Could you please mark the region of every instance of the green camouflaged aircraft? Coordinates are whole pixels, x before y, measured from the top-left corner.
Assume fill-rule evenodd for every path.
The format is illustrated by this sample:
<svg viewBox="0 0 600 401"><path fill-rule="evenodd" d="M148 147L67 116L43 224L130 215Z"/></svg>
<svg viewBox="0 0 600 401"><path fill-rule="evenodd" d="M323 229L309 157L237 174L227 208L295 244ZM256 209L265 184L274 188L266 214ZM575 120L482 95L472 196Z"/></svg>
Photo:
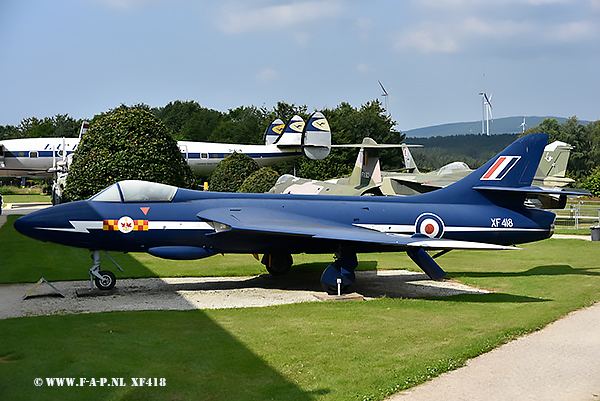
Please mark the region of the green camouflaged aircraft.
<svg viewBox="0 0 600 401"><path fill-rule="evenodd" d="M363 143L359 145L332 145L332 147L361 147L352 173L350 177L323 181L305 179L286 174L280 177L273 188L268 192L275 193L308 194L402 196L424 193L445 187L467 176L473 171L465 162L453 162L429 173L421 173L415 163L409 149L418 145L394 144L377 144L372 138L364 138ZM546 146L532 186L557 189L574 181L565 177L568 159L570 155L571 146L563 142L556 141ZM405 168L401 171L381 171L379 160L379 150L385 148L396 148L400 146L403 150ZM563 208L566 197L545 195L538 198L530 199L534 206L546 208Z"/></svg>

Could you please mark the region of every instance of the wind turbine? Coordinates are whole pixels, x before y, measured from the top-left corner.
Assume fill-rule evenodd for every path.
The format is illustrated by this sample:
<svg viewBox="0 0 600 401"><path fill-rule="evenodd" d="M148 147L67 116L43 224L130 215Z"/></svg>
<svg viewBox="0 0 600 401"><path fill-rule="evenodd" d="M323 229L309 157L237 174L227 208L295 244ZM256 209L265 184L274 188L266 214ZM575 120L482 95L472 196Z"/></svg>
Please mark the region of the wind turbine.
<svg viewBox="0 0 600 401"><path fill-rule="evenodd" d="M388 112L389 102L389 98L388 93L385 89L380 81L378 79L378 82L383 92L382 96L385 98L384 102L384 106L387 114L390 115L392 115Z"/></svg>
<svg viewBox="0 0 600 401"><path fill-rule="evenodd" d="M526 130L525 116L524 115L523 121L520 125L519 127L523 128L522 129L522 133L524 134Z"/></svg>
<svg viewBox="0 0 600 401"><path fill-rule="evenodd" d="M489 99L485 92L481 92L478 94L482 96L482 132L486 133L486 135L490 136L489 127L489 119L491 118L493 123L492 109L491 100L493 94L490 94ZM486 122L487 126L484 126L484 121Z"/></svg>

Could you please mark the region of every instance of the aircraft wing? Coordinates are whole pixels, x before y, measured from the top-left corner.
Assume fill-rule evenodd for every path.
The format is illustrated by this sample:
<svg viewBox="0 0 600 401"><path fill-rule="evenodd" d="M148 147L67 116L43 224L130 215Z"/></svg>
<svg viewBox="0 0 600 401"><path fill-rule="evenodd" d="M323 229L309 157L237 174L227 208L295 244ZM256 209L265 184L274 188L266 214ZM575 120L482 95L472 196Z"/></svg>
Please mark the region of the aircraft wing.
<svg viewBox="0 0 600 401"><path fill-rule="evenodd" d="M208 222L215 222L229 227L218 226L214 235L230 232L240 233L245 232L250 235L264 234L307 237L318 239L393 245L403 247L409 247L435 249L475 249L496 250L517 249L519 248L483 243L431 238L421 236L415 237L406 235L386 233L355 226L343 225L329 220L317 219L298 214L253 207L242 207L238 208L215 208L203 210L196 216Z"/></svg>

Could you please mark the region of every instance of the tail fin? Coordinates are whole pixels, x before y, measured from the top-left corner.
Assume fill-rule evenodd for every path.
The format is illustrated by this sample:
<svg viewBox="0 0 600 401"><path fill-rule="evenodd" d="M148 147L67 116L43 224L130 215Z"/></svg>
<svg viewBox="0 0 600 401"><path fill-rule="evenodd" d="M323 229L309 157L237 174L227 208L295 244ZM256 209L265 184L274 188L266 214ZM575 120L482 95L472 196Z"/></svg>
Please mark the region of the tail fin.
<svg viewBox="0 0 600 401"><path fill-rule="evenodd" d="M425 200L430 197L450 203L476 204L485 203L522 204L527 194L539 191L548 193L549 192L530 187L548 139L548 134L531 134L518 139L485 164L461 180L445 188L421 195Z"/></svg>
<svg viewBox="0 0 600 401"><path fill-rule="evenodd" d="M81 137L86 134L88 130L89 126L89 122L85 121L83 121L81 126L79 134L79 138L83 138Z"/></svg>
<svg viewBox="0 0 600 401"><path fill-rule="evenodd" d="M287 124L283 130L283 133L277 139L274 143L278 146L283 146L281 147L290 146L302 146L302 133L304 129L305 123L303 119L299 116L295 114Z"/></svg>
<svg viewBox="0 0 600 401"><path fill-rule="evenodd" d="M322 113L317 111L311 115L308 122L304 128L302 136L302 150L305 156L313 160L318 160L323 159L328 156L331 148L331 131L328 121Z"/></svg>
<svg viewBox="0 0 600 401"><path fill-rule="evenodd" d="M264 145L270 145L276 142L282 133L285 125L281 119L275 119L265 131L263 137L263 141Z"/></svg>
<svg viewBox="0 0 600 401"><path fill-rule="evenodd" d="M566 143L559 141L555 141L545 147L543 156L541 160L536 174L536 178L555 177L565 177L566 170L572 146Z"/></svg>
<svg viewBox="0 0 600 401"><path fill-rule="evenodd" d="M403 144L403 152L404 162L406 170L410 173L414 173L419 174L420 172L414 161L414 160L408 146Z"/></svg>
<svg viewBox="0 0 600 401"><path fill-rule="evenodd" d="M377 147L378 144L372 139L367 137L363 139L363 145L359 151L353 171L349 179L349 184L356 187L373 186L379 186L382 182L381 171L379 159L379 151Z"/></svg>

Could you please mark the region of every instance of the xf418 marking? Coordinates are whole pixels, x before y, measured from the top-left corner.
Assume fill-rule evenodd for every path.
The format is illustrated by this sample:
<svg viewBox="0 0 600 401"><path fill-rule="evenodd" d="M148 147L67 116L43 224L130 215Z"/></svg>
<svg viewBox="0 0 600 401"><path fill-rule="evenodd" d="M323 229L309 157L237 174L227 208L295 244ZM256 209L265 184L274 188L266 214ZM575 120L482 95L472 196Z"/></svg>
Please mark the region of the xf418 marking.
<svg viewBox="0 0 600 401"><path fill-rule="evenodd" d="M504 227L505 228L512 228L514 224L512 218L507 218L498 217L494 218L491 218L491 227L494 228Z"/></svg>

